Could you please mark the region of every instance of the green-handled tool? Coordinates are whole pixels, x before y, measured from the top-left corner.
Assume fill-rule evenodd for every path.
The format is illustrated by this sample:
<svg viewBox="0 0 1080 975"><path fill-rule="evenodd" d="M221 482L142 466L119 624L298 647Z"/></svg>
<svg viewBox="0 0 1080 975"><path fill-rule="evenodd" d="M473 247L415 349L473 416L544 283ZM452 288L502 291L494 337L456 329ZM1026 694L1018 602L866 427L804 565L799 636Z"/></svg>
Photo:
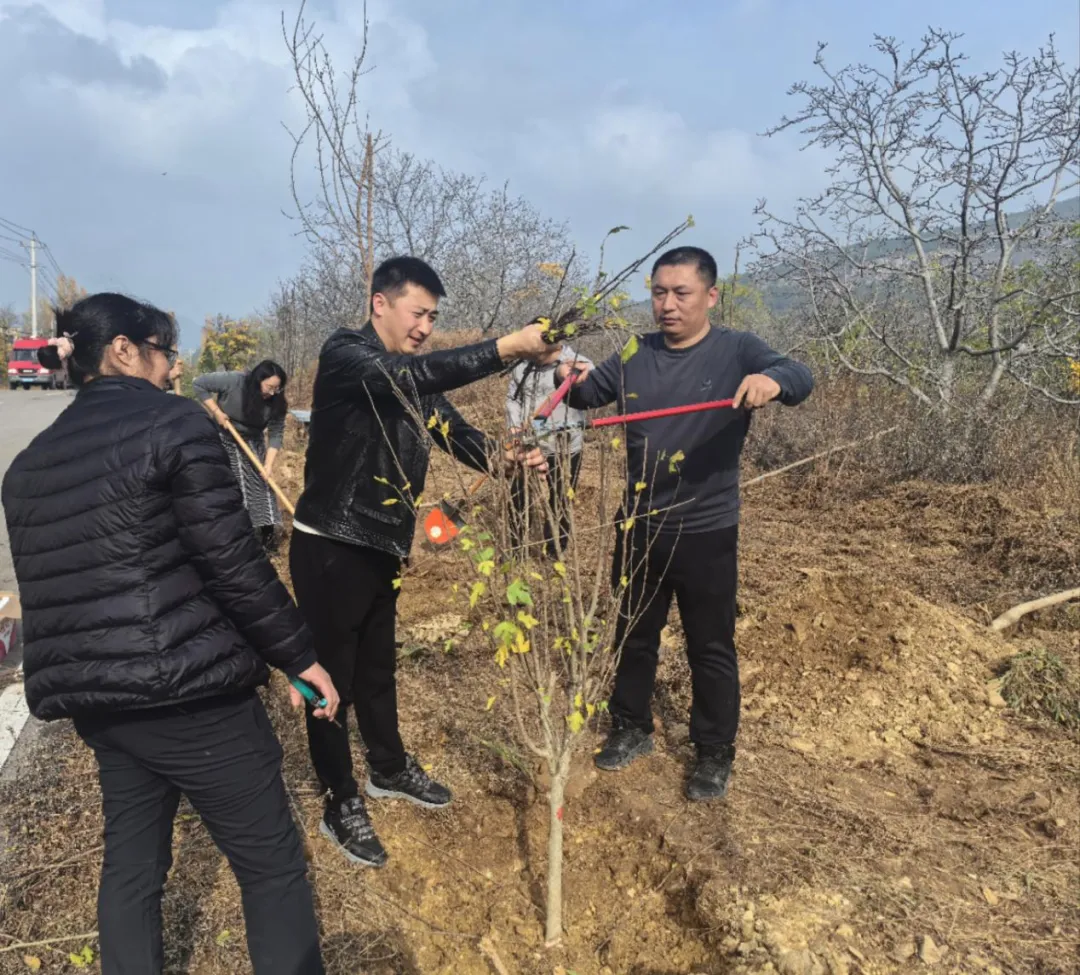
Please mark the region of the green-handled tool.
<svg viewBox="0 0 1080 975"><path fill-rule="evenodd" d="M309 684L301 678L295 677L290 679L291 684L314 709L325 708L328 706L327 700L323 697ZM339 728L344 728L341 724L337 722L335 718L328 719Z"/></svg>

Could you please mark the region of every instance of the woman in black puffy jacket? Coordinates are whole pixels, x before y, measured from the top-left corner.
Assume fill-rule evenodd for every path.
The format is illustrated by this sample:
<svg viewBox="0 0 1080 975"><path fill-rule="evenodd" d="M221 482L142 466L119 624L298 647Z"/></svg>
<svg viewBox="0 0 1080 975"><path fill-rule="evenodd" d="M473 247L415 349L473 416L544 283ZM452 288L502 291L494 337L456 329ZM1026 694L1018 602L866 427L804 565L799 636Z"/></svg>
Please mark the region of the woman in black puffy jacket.
<svg viewBox="0 0 1080 975"><path fill-rule="evenodd" d="M55 369L62 361L79 392L70 406L14 460L3 482L2 496L23 610L25 691L32 714L46 720L69 717L98 760L105 821L105 850L98 905L102 972L108 975L159 973L163 963L160 901L171 858L172 823L182 793L188 797L232 867L242 890L249 950L256 975L305 975L324 972L302 846L289 810L281 775L281 749L255 688L268 682L270 665L311 682L328 701L320 716L332 717L339 701L329 678L315 660L311 635L256 540L214 423L196 402L163 393L176 358L176 323L162 311L120 295L98 293L57 314L57 338L39 357Z"/></svg>

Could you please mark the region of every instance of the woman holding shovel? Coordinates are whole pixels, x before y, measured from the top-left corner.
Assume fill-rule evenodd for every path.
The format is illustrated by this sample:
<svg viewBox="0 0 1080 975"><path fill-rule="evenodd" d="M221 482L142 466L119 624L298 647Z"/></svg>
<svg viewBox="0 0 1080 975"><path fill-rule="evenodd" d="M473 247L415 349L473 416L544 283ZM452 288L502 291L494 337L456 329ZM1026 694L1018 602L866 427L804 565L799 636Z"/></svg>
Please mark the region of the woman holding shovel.
<svg viewBox="0 0 1080 975"><path fill-rule="evenodd" d="M232 470L240 485L245 507L266 551L273 554L277 549L277 528L281 523L280 511L270 486L251 461L239 442L240 438L258 459L268 476L272 473L274 462L282 446L287 404L285 393L287 374L281 366L271 360L264 360L247 372L221 372L201 375L192 382L195 394L223 429L221 435Z"/></svg>

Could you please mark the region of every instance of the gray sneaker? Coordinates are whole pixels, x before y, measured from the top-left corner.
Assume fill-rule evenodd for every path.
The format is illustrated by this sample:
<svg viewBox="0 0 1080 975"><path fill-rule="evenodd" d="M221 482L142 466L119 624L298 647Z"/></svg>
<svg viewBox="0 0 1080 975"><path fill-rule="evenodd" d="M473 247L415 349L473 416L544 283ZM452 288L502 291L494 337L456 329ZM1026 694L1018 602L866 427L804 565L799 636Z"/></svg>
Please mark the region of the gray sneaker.
<svg viewBox="0 0 1080 975"><path fill-rule="evenodd" d="M613 728L600 752L595 756L594 763L600 770L613 771L627 767L638 757L653 752L653 735L633 726L618 726Z"/></svg>
<svg viewBox="0 0 1080 975"><path fill-rule="evenodd" d="M417 805L426 808L441 808L450 804L452 797L450 790L443 785L430 778L413 756L407 755L405 769L393 776L383 776L376 772L372 771L366 785L366 794L372 798L404 798Z"/></svg>

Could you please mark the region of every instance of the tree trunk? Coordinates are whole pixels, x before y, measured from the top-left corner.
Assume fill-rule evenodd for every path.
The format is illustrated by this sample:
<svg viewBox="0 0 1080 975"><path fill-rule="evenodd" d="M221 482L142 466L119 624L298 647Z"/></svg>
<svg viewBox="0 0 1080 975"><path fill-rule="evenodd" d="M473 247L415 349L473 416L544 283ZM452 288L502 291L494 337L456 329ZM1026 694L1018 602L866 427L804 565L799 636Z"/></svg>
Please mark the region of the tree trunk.
<svg viewBox="0 0 1080 975"><path fill-rule="evenodd" d="M563 900L562 879L563 857L563 827L565 788L569 772L569 762L567 756L560 759L558 766L553 772L549 797L549 821L545 947L553 947L562 940L562 908Z"/></svg>

